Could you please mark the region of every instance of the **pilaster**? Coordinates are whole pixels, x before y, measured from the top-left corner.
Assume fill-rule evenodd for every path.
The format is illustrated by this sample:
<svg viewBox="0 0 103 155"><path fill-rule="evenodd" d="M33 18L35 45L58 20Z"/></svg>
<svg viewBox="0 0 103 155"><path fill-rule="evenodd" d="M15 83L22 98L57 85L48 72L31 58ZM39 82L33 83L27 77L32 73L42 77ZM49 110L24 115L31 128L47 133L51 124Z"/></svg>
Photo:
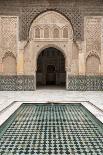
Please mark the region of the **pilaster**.
<svg viewBox="0 0 103 155"><path fill-rule="evenodd" d="M79 75L85 75L85 54L83 50L83 42L77 42L78 47L79 51Z"/></svg>
<svg viewBox="0 0 103 155"><path fill-rule="evenodd" d="M27 42L26 41L23 41L19 42L18 48L17 59L17 74L19 75L23 75L24 71L24 66L23 68L24 64L24 49Z"/></svg>

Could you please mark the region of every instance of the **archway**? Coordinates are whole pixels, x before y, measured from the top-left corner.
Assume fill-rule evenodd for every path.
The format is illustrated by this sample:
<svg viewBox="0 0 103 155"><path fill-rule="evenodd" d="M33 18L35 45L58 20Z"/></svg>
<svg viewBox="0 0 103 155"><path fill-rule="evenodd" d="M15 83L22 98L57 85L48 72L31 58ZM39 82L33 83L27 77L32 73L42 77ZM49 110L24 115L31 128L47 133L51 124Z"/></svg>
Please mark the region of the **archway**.
<svg viewBox="0 0 103 155"><path fill-rule="evenodd" d="M36 76L37 86L65 86L66 81L65 64L65 59L63 54L62 53L62 52L55 48L51 47L44 49L39 55L37 61L37 72Z"/></svg>
<svg viewBox="0 0 103 155"><path fill-rule="evenodd" d="M36 90L36 85L58 85L62 86L63 84L68 90L68 75L71 75L75 70L76 66L74 62L79 63L75 61L77 60L72 61L73 45L73 28L70 22L61 14L55 11L48 11L41 14L32 22L29 33L29 40L26 45L25 47L24 58L24 71L25 75L34 75L35 83L35 88ZM60 58L55 59L55 61L50 62L50 58L46 57L46 59L49 59L48 67L47 64L44 60L45 55L43 58L42 53L46 53L47 49L50 55L52 54L51 49L53 49L54 53L55 53L53 58L52 56L52 60L54 60L55 56L56 53L60 53L56 55L61 55L60 57L62 58L63 63L58 61L58 64L56 60L60 60ZM57 66L59 66L60 70L62 70L60 66L64 66L62 71L57 71ZM55 66L55 62L57 63Z"/></svg>

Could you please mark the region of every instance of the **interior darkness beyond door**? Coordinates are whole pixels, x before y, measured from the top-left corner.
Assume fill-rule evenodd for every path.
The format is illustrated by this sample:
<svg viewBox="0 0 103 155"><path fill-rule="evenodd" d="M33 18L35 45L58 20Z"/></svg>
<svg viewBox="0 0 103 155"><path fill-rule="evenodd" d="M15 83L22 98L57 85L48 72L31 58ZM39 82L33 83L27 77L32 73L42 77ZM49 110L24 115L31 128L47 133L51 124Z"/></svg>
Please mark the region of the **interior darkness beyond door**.
<svg viewBox="0 0 103 155"><path fill-rule="evenodd" d="M55 66L53 65L49 65L47 66L46 75L46 85L56 85L56 73Z"/></svg>
<svg viewBox="0 0 103 155"><path fill-rule="evenodd" d="M65 59L63 54L58 50L54 48L50 47L51 48L48 48L42 51L39 56L37 62L37 75L36 79L37 83L37 87L39 84L39 86L46 85L58 85L62 86L64 85L65 87L65 81L66 77L65 72Z"/></svg>

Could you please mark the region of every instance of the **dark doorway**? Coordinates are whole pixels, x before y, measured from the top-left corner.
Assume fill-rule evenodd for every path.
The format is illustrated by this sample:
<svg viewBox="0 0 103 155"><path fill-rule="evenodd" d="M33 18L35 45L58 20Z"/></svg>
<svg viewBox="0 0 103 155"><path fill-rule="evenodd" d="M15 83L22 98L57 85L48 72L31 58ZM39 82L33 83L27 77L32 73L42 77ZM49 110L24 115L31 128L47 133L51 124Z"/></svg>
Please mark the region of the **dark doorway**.
<svg viewBox="0 0 103 155"><path fill-rule="evenodd" d="M56 85L56 73L55 66L53 65L49 65L47 66L46 79L46 85Z"/></svg>
<svg viewBox="0 0 103 155"><path fill-rule="evenodd" d="M52 85L65 86L66 75L65 70L65 60L64 55L60 51L55 48L49 47L51 48L48 48L42 51L39 56L37 62L37 78L36 76L37 82L37 86L43 86Z"/></svg>

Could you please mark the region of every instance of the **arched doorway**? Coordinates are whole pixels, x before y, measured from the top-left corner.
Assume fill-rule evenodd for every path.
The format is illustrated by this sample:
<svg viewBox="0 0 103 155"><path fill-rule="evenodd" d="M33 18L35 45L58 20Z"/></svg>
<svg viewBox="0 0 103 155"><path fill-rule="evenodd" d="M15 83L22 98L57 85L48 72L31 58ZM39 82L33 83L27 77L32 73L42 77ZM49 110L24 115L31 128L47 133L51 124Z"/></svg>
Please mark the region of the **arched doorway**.
<svg viewBox="0 0 103 155"><path fill-rule="evenodd" d="M40 54L38 57L37 62L37 72L36 76L37 86L65 86L66 81L65 64L65 59L63 54L62 53L62 52L55 48L51 47L44 49Z"/></svg>
<svg viewBox="0 0 103 155"><path fill-rule="evenodd" d="M60 86L64 85L67 90L68 88L68 76L77 71L78 72L76 69L78 65L78 58L72 58L73 50L75 50L75 48L73 48L73 28L70 22L61 14L55 11L47 11L37 16L37 18L33 20L29 31L29 40L25 46L24 53L24 67L23 65L25 75L34 75L35 83L35 88L36 90L36 86L56 85Z"/></svg>

